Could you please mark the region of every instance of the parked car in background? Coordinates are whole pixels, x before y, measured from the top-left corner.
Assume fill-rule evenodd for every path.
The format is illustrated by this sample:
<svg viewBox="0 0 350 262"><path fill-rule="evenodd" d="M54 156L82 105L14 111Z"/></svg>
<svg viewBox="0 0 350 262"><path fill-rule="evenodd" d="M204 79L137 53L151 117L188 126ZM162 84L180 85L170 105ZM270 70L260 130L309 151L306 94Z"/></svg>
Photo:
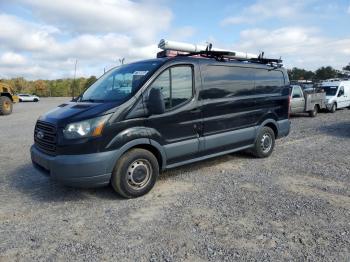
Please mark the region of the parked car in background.
<svg viewBox="0 0 350 262"><path fill-rule="evenodd" d="M311 117L315 117L320 110L326 108L326 97L324 92L316 92L314 88L313 89L303 90L303 88L299 85L291 85L291 106L290 110L291 114L308 112Z"/></svg>
<svg viewBox="0 0 350 262"><path fill-rule="evenodd" d="M327 108L330 112L334 113L337 109L342 108L350 107L350 81L348 80L336 79L331 79L325 81L321 83L321 87L324 91L326 94L326 104Z"/></svg>
<svg viewBox="0 0 350 262"><path fill-rule="evenodd" d="M19 100L21 102L39 102L40 100L40 98L39 97L35 95L25 94L18 94Z"/></svg>

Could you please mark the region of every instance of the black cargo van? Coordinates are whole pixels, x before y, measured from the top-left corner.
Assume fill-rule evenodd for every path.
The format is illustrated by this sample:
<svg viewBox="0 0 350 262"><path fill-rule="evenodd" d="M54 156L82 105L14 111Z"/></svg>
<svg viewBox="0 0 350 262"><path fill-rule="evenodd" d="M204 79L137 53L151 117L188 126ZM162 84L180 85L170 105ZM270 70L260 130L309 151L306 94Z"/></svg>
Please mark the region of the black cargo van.
<svg viewBox="0 0 350 262"><path fill-rule="evenodd" d="M205 57L177 56L142 61L116 67L105 74L75 101L63 104L40 117L35 126L34 137L35 142L31 149L31 155L34 165L53 179L70 186L85 187L93 187L111 184L118 193L128 198L144 195L154 186L160 171L201 160L241 150L249 150L257 157L267 157L272 153L276 139L287 135L290 129L289 114L289 79L285 69L256 61L235 61L209 56Z"/></svg>

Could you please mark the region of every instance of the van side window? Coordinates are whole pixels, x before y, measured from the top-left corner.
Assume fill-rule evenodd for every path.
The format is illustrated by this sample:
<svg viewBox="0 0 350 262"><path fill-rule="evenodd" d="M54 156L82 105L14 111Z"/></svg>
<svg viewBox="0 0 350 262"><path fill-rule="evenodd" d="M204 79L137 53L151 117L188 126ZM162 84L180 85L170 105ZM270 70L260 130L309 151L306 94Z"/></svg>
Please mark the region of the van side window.
<svg viewBox="0 0 350 262"><path fill-rule="evenodd" d="M270 71L265 69L258 69L254 70L255 79L255 83L256 93L259 94L269 94L280 93L282 89L280 88L284 86L284 78L282 72L274 70Z"/></svg>
<svg viewBox="0 0 350 262"><path fill-rule="evenodd" d="M254 85L252 73L250 68L230 66L208 66L203 73L204 83L204 90L200 94L200 98L203 99L222 98L236 96L243 96L252 95L254 92Z"/></svg>
<svg viewBox="0 0 350 262"><path fill-rule="evenodd" d="M165 106L166 110L173 108L187 101L192 98L193 92L193 83L192 66L175 66L165 71L152 83L151 88L156 88L161 90L164 98Z"/></svg>

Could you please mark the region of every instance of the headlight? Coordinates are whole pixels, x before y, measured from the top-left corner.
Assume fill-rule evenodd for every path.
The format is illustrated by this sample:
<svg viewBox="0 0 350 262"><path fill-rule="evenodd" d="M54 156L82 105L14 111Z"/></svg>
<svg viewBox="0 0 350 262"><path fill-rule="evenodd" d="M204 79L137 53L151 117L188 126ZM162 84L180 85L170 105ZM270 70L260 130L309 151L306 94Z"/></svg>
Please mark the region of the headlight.
<svg viewBox="0 0 350 262"><path fill-rule="evenodd" d="M95 118L82 121L81 122L71 123L66 126L63 131L64 137L67 139L74 139L88 137L93 137L100 136L104 127L104 126L108 119L109 119L110 115L106 115L104 116Z"/></svg>

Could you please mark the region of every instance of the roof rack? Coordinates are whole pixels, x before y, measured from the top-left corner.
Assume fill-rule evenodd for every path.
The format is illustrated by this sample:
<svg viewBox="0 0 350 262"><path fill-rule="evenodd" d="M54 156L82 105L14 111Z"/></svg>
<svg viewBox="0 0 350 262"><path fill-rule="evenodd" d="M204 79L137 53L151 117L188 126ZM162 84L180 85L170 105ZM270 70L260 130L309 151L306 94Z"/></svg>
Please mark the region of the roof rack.
<svg viewBox="0 0 350 262"><path fill-rule="evenodd" d="M277 59L265 58L264 56L264 52L258 55L247 53L234 51L230 51L221 49L213 49L211 42L206 46L202 46L194 44L190 44L166 40L162 39L157 47L164 50L158 53L157 52L157 57L164 57L187 56L195 56L207 58L213 58L219 61L228 61L232 60L249 62L269 65L275 67L283 67L281 58Z"/></svg>

